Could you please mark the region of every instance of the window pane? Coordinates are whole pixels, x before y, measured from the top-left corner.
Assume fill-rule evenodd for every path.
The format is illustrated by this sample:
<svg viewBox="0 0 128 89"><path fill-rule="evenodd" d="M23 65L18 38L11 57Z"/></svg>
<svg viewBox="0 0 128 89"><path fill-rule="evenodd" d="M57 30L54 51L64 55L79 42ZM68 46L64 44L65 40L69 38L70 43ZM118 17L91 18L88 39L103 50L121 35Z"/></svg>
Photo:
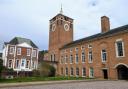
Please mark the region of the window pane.
<svg viewBox="0 0 128 89"><path fill-rule="evenodd" d="M82 52L82 62L85 62L85 54L86 53Z"/></svg>
<svg viewBox="0 0 128 89"><path fill-rule="evenodd" d="M92 63L92 51L90 51L89 54L89 63Z"/></svg>
<svg viewBox="0 0 128 89"><path fill-rule="evenodd" d="M73 55L70 55L70 63L73 63Z"/></svg>
<svg viewBox="0 0 128 89"><path fill-rule="evenodd" d="M106 56L107 58L106 54L107 54L105 49L103 49L102 52L102 62L106 62Z"/></svg>
<svg viewBox="0 0 128 89"><path fill-rule="evenodd" d="M79 68L76 68L76 76L79 76Z"/></svg>
<svg viewBox="0 0 128 89"><path fill-rule="evenodd" d="M123 56L123 46L121 41L119 42L117 42L117 46L118 56Z"/></svg>
<svg viewBox="0 0 128 89"><path fill-rule="evenodd" d="M82 70L82 76L86 76L86 69L84 67Z"/></svg>
<svg viewBox="0 0 128 89"><path fill-rule="evenodd" d="M78 58L78 54L76 54L76 62L77 64L79 59Z"/></svg>
<svg viewBox="0 0 128 89"><path fill-rule="evenodd" d="M71 72L70 72L72 76L73 74L73 68L71 68Z"/></svg>

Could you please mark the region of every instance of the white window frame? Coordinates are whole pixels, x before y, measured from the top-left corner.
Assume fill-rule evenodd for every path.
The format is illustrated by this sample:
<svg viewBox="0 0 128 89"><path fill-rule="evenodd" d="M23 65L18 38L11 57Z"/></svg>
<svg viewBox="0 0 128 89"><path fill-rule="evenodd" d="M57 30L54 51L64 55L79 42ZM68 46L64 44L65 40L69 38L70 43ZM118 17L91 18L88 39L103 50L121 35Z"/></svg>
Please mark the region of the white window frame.
<svg viewBox="0 0 128 89"><path fill-rule="evenodd" d="M20 60L18 59L17 58L15 63L16 63L15 67L16 65L16 69L19 69L20 67ZM19 60L18 65L17 67L17 60L18 62Z"/></svg>
<svg viewBox="0 0 128 89"><path fill-rule="evenodd" d="M14 60L10 59L9 58L8 63L8 68L12 68L13 66L13 61ZM9 61L11 61L11 66L9 66L10 62L9 64Z"/></svg>
<svg viewBox="0 0 128 89"><path fill-rule="evenodd" d="M77 47L76 46L75 51L78 52L79 48Z"/></svg>
<svg viewBox="0 0 128 89"><path fill-rule="evenodd" d="M88 48L91 49L92 47L91 43L90 45L89 43Z"/></svg>
<svg viewBox="0 0 128 89"><path fill-rule="evenodd" d="M79 63L79 56L78 53L75 54L75 62L77 64ZM78 63L76 60L78 58ZM77 56L76 55L77 55ZM77 56L78 56L78 57Z"/></svg>
<svg viewBox="0 0 128 89"><path fill-rule="evenodd" d="M65 76L68 76L68 67L66 67L65 70Z"/></svg>
<svg viewBox="0 0 128 89"><path fill-rule="evenodd" d="M83 50L81 53L81 59L82 63L86 63L84 62L86 61L83 62L83 52L84 54L84 61L85 59L85 52Z"/></svg>
<svg viewBox="0 0 128 89"><path fill-rule="evenodd" d="M93 54L91 50L90 52L89 50L88 57L89 61L87 62L92 63L93 63L93 57L92 58ZM91 52L91 54L89 53ZM90 59L91 57L92 59Z"/></svg>
<svg viewBox="0 0 128 89"><path fill-rule="evenodd" d="M73 55L71 53L70 58L70 64L73 64ZM71 57L71 55L72 55L72 56Z"/></svg>
<svg viewBox="0 0 128 89"><path fill-rule="evenodd" d="M81 50L85 51L83 50L85 50L85 46L83 44L81 47Z"/></svg>
<svg viewBox="0 0 128 89"><path fill-rule="evenodd" d="M14 54L14 47L10 47L9 50L9 54Z"/></svg>
<svg viewBox="0 0 128 89"><path fill-rule="evenodd" d="M107 54L106 49L102 49L101 52L101 56L102 62L106 62L107 61ZM106 55L106 61L104 60L103 56L104 52ZM105 52L102 51L105 50Z"/></svg>
<svg viewBox="0 0 128 89"><path fill-rule="evenodd" d="M32 56L35 57L37 56L37 50L34 49L32 52Z"/></svg>
<svg viewBox="0 0 128 89"><path fill-rule="evenodd" d="M124 57L125 57L125 52L124 47L124 43L122 39L117 39L115 43L116 55L117 58ZM117 44L118 42L122 42L122 44L123 56L119 56L118 52L118 48Z"/></svg>
<svg viewBox="0 0 128 89"><path fill-rule="evenodd" d="M19 46L17 49L17 55L21 55L21 48Z"/></svg>
<svg viewBox="0 0 128 89"><path fill-rule="evenodd" d="M63 60L63 55L61 55L61 58L60 63L63 64L64 63Z"/></svg>
<svg viewBox="0 0 128 89"><path fill-rule="evenodd" d="M21 68L24 69L26 68L26 59L22 59L21 62ZM22 65L22 64L24 60L24 65Z"/></svg>
<svg viewBox="0 0 128 89"><path fill-rule="evenodd" d="M73 76L74 74L74 70L72 66L70 69L70 76ZM72 73L73 73L73 74L72 75Z"/></svg>
<svg viewBox="0 0 128 89"><path fill-rule="evenodd" d="M31 51L28 47L27 52L27 56L30 56L31 52Z"/></svg>
<svg viewBox="0 0 128 89"><path fill-rule="evenodd" d="M65 55L65 64L69 63L68 62L68 57L69 56Z"/></svg>
<svg viewBox="0 0 128 89"><path fill-rule="evenodd" d="M94 78L94 68L90 67L89 70L89 78ZM93 69L93 75L92 77L91 69Z"/></svg>
<svg viewBox="0 0 128 89"><path fill-rule="evenodd" d="M86 77L86 69L84 66L82 69L82 77ZM84 76L83 69L85 68L85 74Z"/></svg>
<svg viewBox="0 0 128 89"><path fill-rule="evenodd" d="M80 74L80 70L79 67L78 67L76 67L76 76L77 78ZM77 75L77 71L78 72L78 75ZM78 71L77 70L77 68L78 68Z"/></svg>
<svg viewBox="0 0 128 89"><path fill-rule="evenodd" d="M70 52L73 52L73 48L70 48Z"/></svg>
<svg viewBox="0 0 128 89"><path fill-rule="evenodd" d="M26 67L24 68L29 68L30 64L30 61L26 60ZM28 61L28 65L27 67L27 63Z"/></svg>
<svg viewBox="0 0 128 89"><path fill-rule="evenodd" d="M32 68L35 69L36 69L36 61L32 61Z"/></svg>

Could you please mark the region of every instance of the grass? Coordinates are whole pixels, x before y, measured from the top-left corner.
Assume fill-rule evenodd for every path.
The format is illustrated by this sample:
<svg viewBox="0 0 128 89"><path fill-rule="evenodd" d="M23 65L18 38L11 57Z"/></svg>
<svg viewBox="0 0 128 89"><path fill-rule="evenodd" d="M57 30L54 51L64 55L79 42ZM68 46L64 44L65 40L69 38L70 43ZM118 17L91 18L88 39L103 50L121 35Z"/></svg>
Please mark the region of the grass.
<svg viewBox="0 0 128 89"><path fill-rule="evenodd" d="M0 83L11 83L24 82L28 82L41 81L51 81L64 80L85 80L85 78L84 78L80 77L23 77L25 78L21 78L7 79L0 79ZM88 79L90 78L86 78L87 80Z"/></svg>

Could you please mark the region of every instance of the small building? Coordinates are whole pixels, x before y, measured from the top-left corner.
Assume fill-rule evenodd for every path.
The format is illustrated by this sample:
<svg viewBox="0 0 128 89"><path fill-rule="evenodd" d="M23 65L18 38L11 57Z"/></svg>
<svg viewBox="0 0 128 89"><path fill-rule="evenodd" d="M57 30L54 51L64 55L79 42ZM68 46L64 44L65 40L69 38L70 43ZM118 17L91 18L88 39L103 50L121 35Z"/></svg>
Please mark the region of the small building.
<svg viewBox="0 0 128 89"><path fill-rule="evenodd" d="M7 67L7 68L11 68L15 71L32 71L33 69L37 69L38 63L38 47L29 39L18 37L13 38L10 42L6 42L4 43L3 54L3 65Z"/></svg>

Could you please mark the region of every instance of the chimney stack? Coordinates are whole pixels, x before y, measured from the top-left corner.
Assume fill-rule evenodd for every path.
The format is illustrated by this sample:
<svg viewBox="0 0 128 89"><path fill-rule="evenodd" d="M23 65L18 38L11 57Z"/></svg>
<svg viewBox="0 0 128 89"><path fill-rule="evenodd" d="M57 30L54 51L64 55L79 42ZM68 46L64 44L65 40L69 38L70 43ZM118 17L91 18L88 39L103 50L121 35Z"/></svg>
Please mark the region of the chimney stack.
<svg viewBox="0 0 128 89"><path fill-rule="evenodd" d="M102 33L108 32L110 29L110 25L109 18L106 16L102 16L101 19L101 27Z"/></svg>

